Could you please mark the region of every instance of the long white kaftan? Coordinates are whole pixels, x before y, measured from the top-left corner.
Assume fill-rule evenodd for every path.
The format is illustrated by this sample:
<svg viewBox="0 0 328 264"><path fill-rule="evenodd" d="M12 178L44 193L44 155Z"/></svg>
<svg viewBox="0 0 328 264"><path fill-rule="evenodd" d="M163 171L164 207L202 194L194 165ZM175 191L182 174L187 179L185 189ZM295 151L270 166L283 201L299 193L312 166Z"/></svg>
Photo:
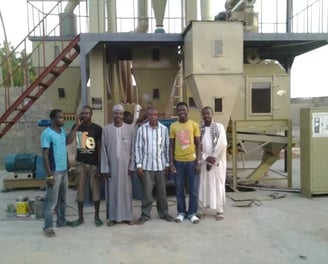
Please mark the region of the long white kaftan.
<svg viewBox="0 0 328 264"><path fill-rule="evenodd" d="M109 221L115 221L119 222L126 221L130 221L133 219L132 212L132 185L131 178L128 174L128 169L133 170L134 168L132 144L133 144L133 126L124 123L121 127L115 127L112 123L104 127L102 135L101 150L101 173L110 173L110 178L106 182L106 198L108 217Z"/></svg>
<svg viewBox="0 0 328 264"><path fill-rule="evenodd" d="M218 212L223 212L223 206L225 202L225 191L226 169L226 152L227 142L225 130L223 125L219 123L214 123L217 125L219 133L219 138L216 143L214 150L212 141L210 127L205 127L205 130L201 140L202 146L202 161L200 178L199 193L199 201L202 208L208 207L209 208L214 209ZM206 166L206 161L205 161L208 156L212 156L216 158L216 162L208 172Z"/></svg>

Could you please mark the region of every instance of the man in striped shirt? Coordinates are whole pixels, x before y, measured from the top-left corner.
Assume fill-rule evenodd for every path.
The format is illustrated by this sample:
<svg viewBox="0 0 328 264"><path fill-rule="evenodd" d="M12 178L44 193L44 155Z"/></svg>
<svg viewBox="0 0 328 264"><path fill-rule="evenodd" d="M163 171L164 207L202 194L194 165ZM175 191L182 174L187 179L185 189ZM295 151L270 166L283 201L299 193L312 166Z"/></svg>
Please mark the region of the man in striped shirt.
<svg viewBox="0 0 328 264"><path fill-rule="evenodd" d="M141 209L141 216L138 221L140 225L151 219L150 213L152 208L153 198L152 192L155 185L156 187L157 195L157 209L159 218L170 222L174 220L168 213L168 206L166 194L166 176L169 171L169 142L168 129L158 121L158 110L153 107L147 108L147 114L148 122L147 122L138 128L137 133L135 147L135 153L137 172L140 179L143 191L143 197Z"/></svg>

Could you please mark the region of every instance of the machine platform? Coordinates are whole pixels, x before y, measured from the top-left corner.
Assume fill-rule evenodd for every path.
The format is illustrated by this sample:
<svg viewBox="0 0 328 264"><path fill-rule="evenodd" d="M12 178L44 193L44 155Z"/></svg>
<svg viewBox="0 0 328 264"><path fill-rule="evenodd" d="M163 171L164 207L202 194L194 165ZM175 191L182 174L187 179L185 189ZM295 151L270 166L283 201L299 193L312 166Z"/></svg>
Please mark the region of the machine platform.
<svg viewBox="0 0 328 264"><path fill-rule="evenodd" d="M44 189L46 188L46 186L45 179L37 179L30 176L29 178L27 174L21 175L14 174L7 176L3 181L3 187L4 191L10 191L14 189L37 188ZM76 186L76 185L75 181L69 181L69 187L73 187Z"/></svg>

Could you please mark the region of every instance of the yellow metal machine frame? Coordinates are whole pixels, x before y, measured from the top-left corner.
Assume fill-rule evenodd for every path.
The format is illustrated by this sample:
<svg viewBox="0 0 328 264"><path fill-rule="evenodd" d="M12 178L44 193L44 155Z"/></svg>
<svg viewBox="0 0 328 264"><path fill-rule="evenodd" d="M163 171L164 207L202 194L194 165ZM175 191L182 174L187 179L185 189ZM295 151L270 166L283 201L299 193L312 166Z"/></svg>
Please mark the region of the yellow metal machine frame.
<svg viewBox="0 0 328 264"><path fill-rule="evenodd" d="M251 121L243 120L236 120L232 121L232 147L232 163L233 185L234 190L238 190L237 185L241 183L248 184L256 183L261 180L287 180L288 187L292 187L292 174L291 170L292 166L292 144L291 121L287 119L282 119L280 120L255 120ZM259 147L263 149L264 153L261 164L245 179L238 179L237 152L237 148L238 144L243 146L243 142L254 142L259 143ZM279 154L282 149L288 150L285 158L287 162L287 178L277 178L263 177L269 169L279 158Z"/></svg>

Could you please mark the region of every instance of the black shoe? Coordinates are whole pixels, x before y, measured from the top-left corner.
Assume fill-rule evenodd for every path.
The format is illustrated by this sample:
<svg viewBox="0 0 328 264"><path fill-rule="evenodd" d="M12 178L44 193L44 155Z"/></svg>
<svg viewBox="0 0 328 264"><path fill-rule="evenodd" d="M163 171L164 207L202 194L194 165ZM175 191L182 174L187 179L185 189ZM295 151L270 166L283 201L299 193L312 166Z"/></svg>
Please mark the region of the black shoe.
<svg viewBox="0 0 328 264"><path fill-rule="evenodd" d="M137 224L140 225L144 224L145 222L149 220L149 219L143 216L141 216L138 220Z"/></svg>
<svg viewBox="0 0 328 264"><path fill-rule="evenodd" d="M169 215L165 215L165 216L160 219L162 219L169 222L173 222L174 220L174 218L173 217Z"/></svg>

